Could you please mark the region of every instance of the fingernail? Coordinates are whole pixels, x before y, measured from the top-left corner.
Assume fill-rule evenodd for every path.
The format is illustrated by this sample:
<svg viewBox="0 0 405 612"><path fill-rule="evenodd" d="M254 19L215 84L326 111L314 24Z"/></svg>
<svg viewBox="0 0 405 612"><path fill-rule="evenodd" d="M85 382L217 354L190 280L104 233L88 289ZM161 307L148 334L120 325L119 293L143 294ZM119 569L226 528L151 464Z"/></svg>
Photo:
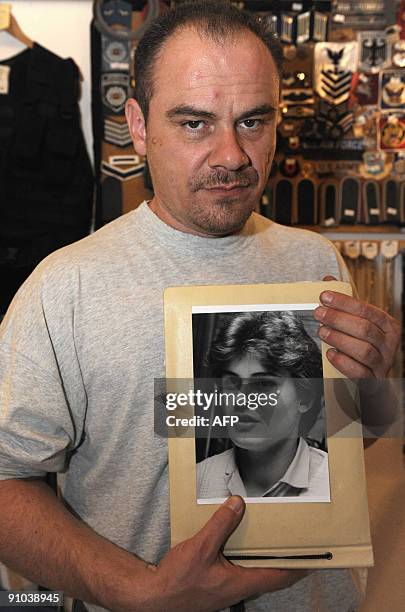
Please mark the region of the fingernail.
<svg viewBox="0 0 405 612"><path fill-rule="evenodd" d="M226 501L225 505L237 514L241 513L244 507L244 504L241 498L237 496L232 496Z"/></svg>
<svg viewBox="0 0 405 612"><path fill-rule="evenodd" d="M316 319L319 320L323 320L325 317L326 313L326 309L321 307L319 307L315 309L314 314Z"/></svg>
<svg viewBox="0 0 405 612"><path fill-rule="evenodd" d="M330 330L326 327L325 326L321 326L318 332L319 336L323 339L327 339L330 334Z"/></svg>
<svg viewBox="0 0 405 612"><path fill-rule="evenodd" d="M331 292L325 291L327 292L323 292L320 297L321 297L321 301L327 304L330 304L333 300L333 295Z"/></svg>

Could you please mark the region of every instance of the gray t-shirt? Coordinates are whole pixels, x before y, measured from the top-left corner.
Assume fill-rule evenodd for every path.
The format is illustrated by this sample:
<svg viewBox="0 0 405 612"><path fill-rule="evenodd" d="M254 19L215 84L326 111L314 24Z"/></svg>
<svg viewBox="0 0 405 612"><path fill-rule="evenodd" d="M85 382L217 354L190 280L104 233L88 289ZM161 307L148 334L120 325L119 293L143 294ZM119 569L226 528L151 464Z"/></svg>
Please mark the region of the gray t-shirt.
<svg viewBox="0 0 405 612"><path fill-rule="evenodd" d="M154 378L164 377L163 292L167 286L320 281L326 273L347 281L347 271L331 243L314 233L280 226L256 214L252 215L240 233L222 238L200 237L180 232L166 225L143 203L138 209L116 220L92 235L51 255L42 262L18 292L0 328L0 479L20 478L64 471L63 496L76 513L96 531L115 543L150 562L157 562L169 547L167 441L154 435L153 392ZM346 611L356 608L357 594L348 571L329 570L315 573L291 588L247 603L246 610L299 611L327 610Z"/></svg>

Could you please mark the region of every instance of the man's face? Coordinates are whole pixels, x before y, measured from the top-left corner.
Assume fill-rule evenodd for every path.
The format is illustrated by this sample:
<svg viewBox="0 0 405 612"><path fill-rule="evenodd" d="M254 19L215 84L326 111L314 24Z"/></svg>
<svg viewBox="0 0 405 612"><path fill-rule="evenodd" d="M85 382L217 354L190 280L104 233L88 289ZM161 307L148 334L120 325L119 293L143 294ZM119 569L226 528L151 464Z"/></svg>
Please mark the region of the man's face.
<svg viewBox="0 0 405 612"><path fill-rule="evenodd" d="M190 28L175 34L165 45L154 69L154 90L150 103L149 114L144 141L153 181L155 194L151 207L158 216L177 229L195 234L218 236L235 232L241 228L257 205L266 184L275 149L277 111L279 95L279 82L276 67L270 53L263 43L251 33L245 32L227 40L221 46ZM135 132L136 103L132 102L133 106L128 115L133 135ZM143 153L143 142L134 135L135 145L139 153Z"/></svg>

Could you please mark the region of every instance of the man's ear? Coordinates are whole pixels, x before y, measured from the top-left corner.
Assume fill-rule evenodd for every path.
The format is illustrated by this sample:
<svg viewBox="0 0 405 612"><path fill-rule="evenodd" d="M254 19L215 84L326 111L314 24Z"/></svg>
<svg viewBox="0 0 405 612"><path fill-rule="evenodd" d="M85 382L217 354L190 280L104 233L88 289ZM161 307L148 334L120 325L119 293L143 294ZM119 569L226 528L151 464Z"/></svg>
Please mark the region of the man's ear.
<svg viewBox="0 0 405 612"><path fill-rule="evenodd" d="M132 98L126 102L125 112L127 121L135 150L139 155L146 156L146 128L144 116L138 102Z"/></svg>

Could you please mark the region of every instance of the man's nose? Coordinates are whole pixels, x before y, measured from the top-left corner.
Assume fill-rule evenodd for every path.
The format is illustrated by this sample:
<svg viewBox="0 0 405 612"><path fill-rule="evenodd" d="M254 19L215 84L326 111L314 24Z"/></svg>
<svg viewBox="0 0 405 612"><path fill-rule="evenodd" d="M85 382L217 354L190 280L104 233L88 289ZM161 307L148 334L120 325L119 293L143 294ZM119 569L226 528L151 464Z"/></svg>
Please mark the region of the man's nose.
<svg viewBox="0 0 405 612"><path fill-rule="evenodd" d="M221 167L226 169L235 171L245 167L249 164L249 158L239 142L237 133L232 129L228 129L220 132L216 135L208 160L208 165L213 168L216 167Z"/></svg>

